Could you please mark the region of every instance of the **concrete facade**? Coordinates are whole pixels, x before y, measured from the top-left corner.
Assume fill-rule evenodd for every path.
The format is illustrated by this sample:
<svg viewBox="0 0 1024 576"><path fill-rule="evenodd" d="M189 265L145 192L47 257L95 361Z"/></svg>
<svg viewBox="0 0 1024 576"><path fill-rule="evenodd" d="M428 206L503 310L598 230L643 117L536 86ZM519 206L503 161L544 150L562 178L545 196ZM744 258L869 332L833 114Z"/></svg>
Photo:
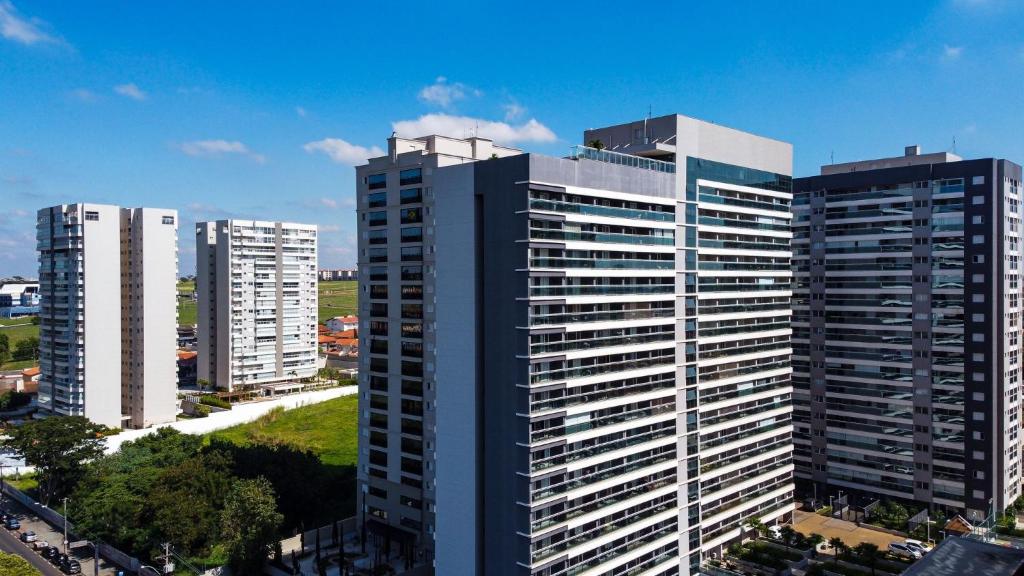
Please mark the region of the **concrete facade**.
<svg viewBox="0 0 1024 576"><path fill-rule="evenodd" d="M316 374L318 293L317 288L317 229L315 225L263 221L222 220L197 223L197 277L198 377L228 391L251 390L263 384L285 380L311 377Z"/></svg>

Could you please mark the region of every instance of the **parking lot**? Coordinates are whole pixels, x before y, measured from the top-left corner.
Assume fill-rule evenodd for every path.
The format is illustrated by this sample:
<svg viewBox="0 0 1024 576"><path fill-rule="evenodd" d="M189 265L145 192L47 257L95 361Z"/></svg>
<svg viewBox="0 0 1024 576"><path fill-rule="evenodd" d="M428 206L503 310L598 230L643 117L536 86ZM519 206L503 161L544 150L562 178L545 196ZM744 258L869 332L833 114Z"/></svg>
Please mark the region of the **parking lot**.
<svg viewBox="0 0 1024 576"><path fill-rule="evenodd" d="M20 529L14 530L9 530L4 527L0 529L8 535L18 539L12 546L5 546L23 557L33 557L43 559L32 544L26 544L21 541L21 534L31 531L35 533L37 541L44 541L51 546L62 548L63 536L61 527L54 527L32 514L25 508L7 498L3 503L3 511L16 517L20 524ZM116 576L118 569L101 558L98 573L93 558L94 553L92 546L84 546L79 548L68 551L69 556L78 560L81 566L81 574L88 576L98 574L103 575ZM56 567L49 563L48 570L42 570L44 574L51 576L63 573ZM32 562L36 567L41 568L38 562ZM10 539L4 540L9 543Z"/></svg>
<svg viewBox="0 0 1024 576"><path fill-rule="evenodd" d="M875 544L882 550L887 550L890 543L903 541L902 537L866 528L859 527L853 522L832 518L801 510L794 511L793 528L802 534L807 535L814 533L822 534L827 540L839 536L847 545L854 546L861 542L869 542Z"/></svg>

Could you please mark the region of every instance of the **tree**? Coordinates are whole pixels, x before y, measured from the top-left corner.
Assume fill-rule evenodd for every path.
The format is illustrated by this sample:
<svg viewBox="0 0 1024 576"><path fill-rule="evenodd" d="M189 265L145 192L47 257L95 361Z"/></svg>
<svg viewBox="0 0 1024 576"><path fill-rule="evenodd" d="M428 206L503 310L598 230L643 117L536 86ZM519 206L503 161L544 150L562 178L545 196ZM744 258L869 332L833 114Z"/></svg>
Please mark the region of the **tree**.
<svg viewBox="0 0 1024 576"><path fill-rule="evenodd" d="M0 552L0 574L7 576L40 576L40 572L31 566L29 562L17 555Z"/></svg>
<svg viewBox="0 0 1024 576"><path fill-rule="evenodd" d="M40 324L40 317L37 315L35 315L31 317L30 321L32 325L36 325L36 326Z"/></svg>
<svg viewBox="0 0 1024 576"><path fill-rule="evenodd" d="M792 544L794 538L797 532L789 525L787 525L782 527L780 531L780 535L784 543L788 545Z"/></svg>
<svg viewBox="0 0 1024 576"><path fill-rule="evenodd" d="M155 484L148 500L153 509L152 525L161 538L174 543L177 549L189 555L198 555L209 545L215 542L220 524L219 512L223 506L224 497L229 490L234 479L230 472L232 464L229 456L222 451L211 451L186 459L177 465L164 470Z"/></svg>
<svg viewBox="0 0 1024 576"><path fill-rule="evenodd" d="M10 349L9 338L7 334L0 334L0 365L4 364L10 360Z"/></svg>
<svg viewBox="0 0 1024 576"><path fill-rule="evenodd" d="M276 503L273 487L264 477L248 480L236 480L226 497L221 518L221 539L226 548L233 573L246 574L256 574L261 573L263 565L272 548L273 542L278 539L278 528L284 517L276 510Z"/></svg>
<svg viewBox="0 0 1024 576"><path fill-rule="evenodd" d="M197 385L200 390L204 390L210 387L210 381L206 379L201 378L197 380Z"/></svg>
<svg viewBox="0 0 1024 576"><path fill-rule="evenodd" d="M862 563L871 569L872 576L875 574L875 569L881 556L878 546L869 542L860 542L854 549L854 551L860 559Z"/></svg>
<svg viewBox="0 0 1024 576"><path fill-rule="evenodd" d="M69 494L82 476L84 463L102 455L104 443L98 436L101 427L80 416L52 417L41 420L30 421L11 430L7 439L3 441L3 446L25 460L28 465L35 466L38 472L40 501L47 505L55 498Z"/></svg>
<svg viewBox="0 0 1024 576"><path fill-rule="evenodd" d="M834 560L836 565L838 565L838 560L842 553L842 551L846 549L846 545L840 537L834 537L829 540L829 545L833 548L834 552Z"/></svg>
<svg viewBox="0 0 1024 576"><path fill-rule="evenodd" d="M39 339L33 336L33 337L26 338L17 342L12 356L14 360L19 361L38 359Z"/></svg>
<svg viewBox="0 0 1024 576"><path fill-rule="evenodd" d="M595 139L588 142L588 147L593 148L598 150L602 150L606 147L600 139Z"/></svg>
<svg viewBox="0 0 1024 576"><path fill-rule="evenodd" d="M759 536L764 536L767 530L767 528L761 520L755 517L749 518L746 523L746 528L751 531L755 532Z"/></svg>
<svg viewBox="0 0 1024 576"><path fill-rule="evenodd" d="M807 538L807 542L812 548L812 557L817 555L818 546L826 540L821 534L815 533L811 533Z"/></svg>

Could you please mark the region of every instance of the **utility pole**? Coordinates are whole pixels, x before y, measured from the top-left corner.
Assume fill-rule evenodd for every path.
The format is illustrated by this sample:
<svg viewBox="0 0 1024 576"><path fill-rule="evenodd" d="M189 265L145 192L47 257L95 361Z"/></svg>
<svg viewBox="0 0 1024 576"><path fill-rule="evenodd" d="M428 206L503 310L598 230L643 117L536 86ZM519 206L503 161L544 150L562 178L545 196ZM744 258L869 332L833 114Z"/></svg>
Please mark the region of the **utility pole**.
<svg viewBox="0 0 1024 576"><path fill-rule="evenodd" d="M67 506L68 498L64 496L63 501L63 510L64 530L63 547L65 556L67 553L68 540L67 527Z"/></svg>

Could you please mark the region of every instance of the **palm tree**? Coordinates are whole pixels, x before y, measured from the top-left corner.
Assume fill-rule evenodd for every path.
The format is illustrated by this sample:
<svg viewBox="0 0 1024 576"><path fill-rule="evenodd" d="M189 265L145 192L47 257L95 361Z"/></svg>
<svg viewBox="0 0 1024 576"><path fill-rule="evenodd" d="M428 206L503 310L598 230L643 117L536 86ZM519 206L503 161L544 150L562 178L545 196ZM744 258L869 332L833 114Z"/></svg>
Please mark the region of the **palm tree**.
<svg viewBox="0 0 1024 576"><path fill-rule="evenodd" d="M834 550L834 560L836 565L838 565L838 561L841 553L846 547L846 545L840 537L834 537L829 540L829 544Z"/></svg>
<svg viewBox="0 0 1024 576"><path fill-rule="evenodd" d="M873 576L875 575L875 568L881 556L878 546L872 543L866 542L862 542L853 549L863 564L869 567Z"/></svg>
<svg viewBox="0 0 1024 576"><path fill-rule="evenodd" d="M780 535L784 543L788 545L792 543L795 536L796 532L790 525L785 525L780 530Z"/></svg>
<svg viewBox="0 0 1024 576"><path fill-rule="evenodd" d="M593 148L598 150L602 150L606 147L600 139L594 139L587 143L588 147Z"/></svg>
<svg viewBox="0 0 1024 576"><path fill-rule="evenodd" d="M811 545L812 549L812 557L816 557L818 546L826 540L821 534L815 533L811 533L807 538L807 542Z"/></svg>
<svg viewBox="0 0 1024 576"><path fill-rule="evenodd" d="M758 536L762 536L766 533L767 528L761 520L755 517L749 518L746 523L746 528L751 531L755 532Z"/></svg>

